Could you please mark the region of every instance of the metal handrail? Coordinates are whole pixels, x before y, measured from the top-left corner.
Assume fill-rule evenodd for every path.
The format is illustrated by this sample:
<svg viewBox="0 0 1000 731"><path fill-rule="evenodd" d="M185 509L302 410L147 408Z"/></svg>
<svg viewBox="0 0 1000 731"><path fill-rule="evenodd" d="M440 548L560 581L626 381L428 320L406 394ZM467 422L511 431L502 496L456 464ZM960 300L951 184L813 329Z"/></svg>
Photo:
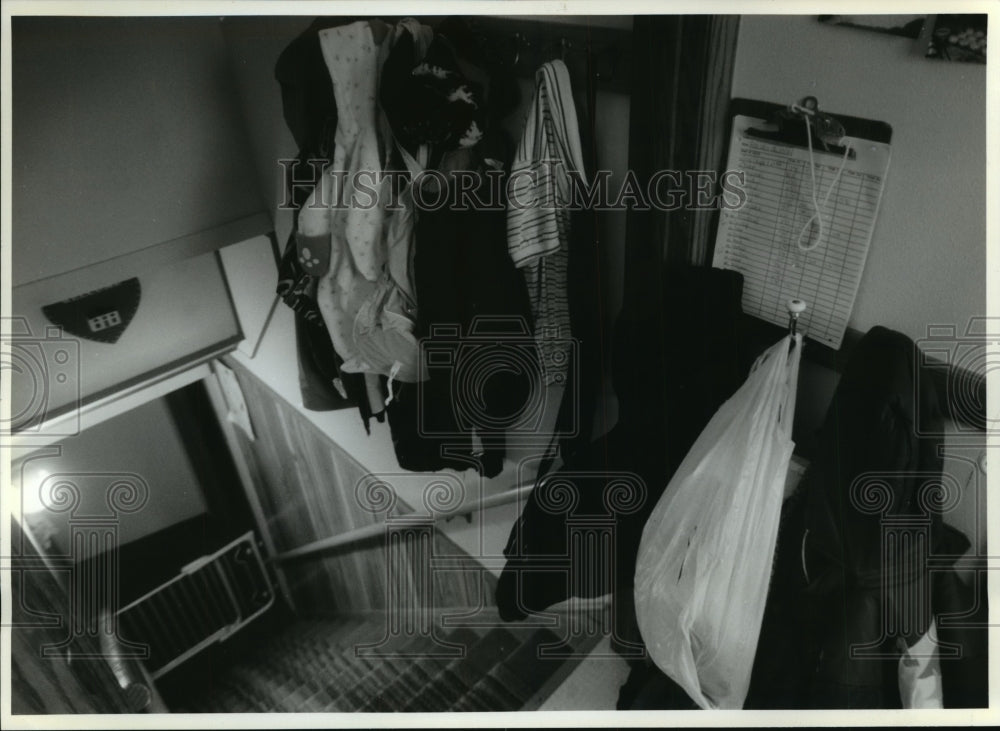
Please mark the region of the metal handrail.
<svg viewBox="0 0 1000 731"><path fill-rule="evenodd" d="M308 557L354 544L382 535L387 531L399 527L390 520L360 527L310 542L298 547L271 556L267 561L277 563ZM512 488L499 493L481 498L474 503L453 512L426 517L428 522L435 523L443 519L449 519L493 507L514 502L519 499L527 497L536 485L532 484L525 487Z"/></svg>
<svg viewBox="0 0 1000 731"><path fill-rule="evenodd" d="M386 520L339 533L330 537L319 539L273 555L265 559L268 564L281 563L297 559L313 557L318 554L339 549L384 535L386 531L404 527L402 521L394 520ZM499 493L481 498L477 501L452 512L425 516L426 522L435 523L442 519L447 520L489 508L513 502L526 497L537 487L543 484L547 480L558 475L558 471L551 471L536 478L535 482L522 487L513 487ZM793 463L803 466L797 473L801 474L808 462L797 455L793 455Z"/></svg>
<svg viewBox="0 0 1000 731"><path fill-rule="evenodd" d="M138 713L149 710L153 702L153 692L139 665L128 654L123 648L119 639L113 629L115 625L111 610L105 608L100 611L100 625L103 629L99 638L101 654L107 663L124 695L125 701L130 711Z"/></svg>

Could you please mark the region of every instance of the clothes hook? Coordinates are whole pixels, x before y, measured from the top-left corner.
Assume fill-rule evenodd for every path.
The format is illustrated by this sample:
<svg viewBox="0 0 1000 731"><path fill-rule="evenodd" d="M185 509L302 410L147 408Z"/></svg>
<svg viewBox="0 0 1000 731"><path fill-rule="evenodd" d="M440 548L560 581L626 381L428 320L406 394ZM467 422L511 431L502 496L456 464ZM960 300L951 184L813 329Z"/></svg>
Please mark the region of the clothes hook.
<svg viewBox="0 0 1000 731"><path fill-rule="evenodd" d="M789 314L789 323L788 327L790 336L789 353L794 350L797 340L796 336L799 317L807 308L807 303L803 300L796 298L788 299L787 306Z"/></svg>
<svg viewBox="0 0 1000 731"><path fill-rule="evenodd" d="M804 300L793 298L787 301L787 307L789 314L789 334L793 336L797 334L798 321L800 316L807 308L807 304Z"/></svg>
<svg viewBox="0 0 1000 731"><path fill-rule="evenodd" d="M522 47L528 48L530 44L526 38L520 33L516 32L513 36L515 47L515 53L513 62L513 66L517 67L520 57L520 51Z"/></svg>
<svg viewBox="0 0 1000 731"><path fill-rule="evenodd" d="M571 42L564 37L560 39L560 48L561 60L565 63L567 52L572 46Z"/></svg>
<svg viewBox="0 0 1000 731"><path fill-rule="evenodd" d="M798 103L791 105L791 111L801 114L810 115L816 115L818 112L818 102L815 96L806 96Z"/></svg>
<svg viewBox="0 0 1000 731"><path fill-rule="evenodd" d="M588 65L590 65L593 70L593 78L599 81L602 77L599 63L594 62L595 57L592 44L590 39L588 36L586 51L588 61Z"/></svg>

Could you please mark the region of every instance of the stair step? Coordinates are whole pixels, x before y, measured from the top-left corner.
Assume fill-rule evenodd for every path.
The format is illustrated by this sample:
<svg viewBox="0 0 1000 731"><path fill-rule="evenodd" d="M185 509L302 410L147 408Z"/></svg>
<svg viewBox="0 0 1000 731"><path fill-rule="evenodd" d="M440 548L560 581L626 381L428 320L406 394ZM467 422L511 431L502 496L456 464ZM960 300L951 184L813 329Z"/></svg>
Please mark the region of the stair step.
<svg viewBox="0 0 1000 731"><path fill-rule="evenodd" d="M540 654L540 650L543 645L557 644L562 640L549 629L538 629L513 653L500 664L504 668L500 672L520 678L524 685L532 690L532 695L536 694L564 663L565 658L549 657Z"/></svg>
<svg viewBox="0 0 1000 731"><path fill-rule="evenodd" d="M486 671L503 658L498 653L502 652L506 646L509 652L514 643L509 643L507 639L512 637L506 630L496 629L488 632L471 645L467 640L459 640L466 648L464 656L453 661L435 678L430 687L441 695L448 698L448 691L458 689L457 697L451 698L449 706L445 708L425 708L426 703L418 696L403 710L418 710L447 711L473 688ZM448 638L450 639L461 637L460 631Z"/></svg>
<svg viewBox="0 0 1000 731"><path fill-rule="evenodd" d="M208 681L194 687L177 710L198 713L223 712L281 712L518 711L537 700L538 692L554 682L553 676L566 659L541 657L538 652L541 645L561 642L551 629L520 626L435 628L435 638L422 635L394 637L382 647L359 653L359 645L372 646L386 638L385 616L378 614L360 618L299 620L273 636L224 657L228 662L207 672ZM439 641L464 648L462 656L449 657ZM586 637L576 644L587 645Z"/></svg>
<svg viewBox="0 0 1000 731"><path fill-rule="evenodd" d="M436 672L432 672L430 680L424 685L413 688L402 703L396 710L405 711L440 712L447 711L468 690L457 678L445 683L449 668L462 658L452 659L443 658L439 663L435 663L439 668ZM480 639L480 635L468 628L460 628L446 636L445 640L465 648L466 657L473 649Z"/></svg>
<svg viewBox="0 0 1000 731"><path fill-rule="evenodd" d="M522 676L516 673L504 663L501 663L492 669L491 674L505 689L516 697L519 703L519 708L523 707L526 702L536 694L537 689L532 687Z"/></svg>
<svg viewBox="0 0 1000 731"><path fill-rule="evenodd" d="M467 680L472 681L472 687L457 710L484 711L507 711L518 710L527 698L522 697L531 690L518 679L515 683L516 690L507 689L496 675L498 669L503 667L503 662L520 644L518 639L510 632L501 627L490 631L475 652L470 653L464 666Z"/></svg>
<svg viewBox="0 0 1000 731"><path fill-rule="evenodd" d="M392 683L385 689L370 700L363 710L374 712L391 712L403 710L414 696L420 693L434 693L435 702L440 706L447 706L447 700L429 688L435 677L446 668L449 661L447 658L427 658L421 662L413 665L405 671Z"/></svg>
<svg viewBox="0 0 1000 731"><path fill-rule="evenodd" d="M433 654L441 652L442 648L431 638L421 636L410 649L414 652L423 652L423 657L406 660L400 663L398 675L388 684L368 700L360 710L372 712L390 712L401 708L414 690L425 686L431 682L435 673L441 671L448 662L448 658L434 657Z"/></svg>
<svg viewBox="0 0 1000 731"><path fill-rule="evenodd" d="M349 710L338 705L337 701L349 679L359 672L359 664L367 670L363 660L359 661L355 656L354 649L356 645L376 640L383 632L379 618L368 618L351 621L337 628L325 627L320 623L309 632L309 645L297 645L266 661L278 671L285 673L308 690L308 698L322 692L327 696L326 706L335 705L337 710Z"/></svg>
<svg viewBox="0 0 1000 731"><path fill-rule="evenodd" d="M326 620L309 619L305 620L298 620L284 631L265 641L259 648L264 651L279 651L283 648L305 648L313 645L318 641L327 641L331 639L345 636L365 622L362 618L351 617Z"/></svg>
<svg viewBox="0 0 1000 731"><path fill-rule="evenodd" d="M452 710L457 711L498 712L520 710L525 703L505 687L492 675L487 675L479 680L463 698Z"/></svg>
<svg viewBox="0 0 1000 731"><path fill-rule="evenodd" d="M423 658L397 658L372 655L365 655L363 658L369 669L359 676L351 687L346 688L337 700L351 710L360 710L392 683L411 666L420 662ZM420 635L414 635L406 638L399 638L390 645L386 646L382 651L404 654L426 651L426 638Z"/></svg>

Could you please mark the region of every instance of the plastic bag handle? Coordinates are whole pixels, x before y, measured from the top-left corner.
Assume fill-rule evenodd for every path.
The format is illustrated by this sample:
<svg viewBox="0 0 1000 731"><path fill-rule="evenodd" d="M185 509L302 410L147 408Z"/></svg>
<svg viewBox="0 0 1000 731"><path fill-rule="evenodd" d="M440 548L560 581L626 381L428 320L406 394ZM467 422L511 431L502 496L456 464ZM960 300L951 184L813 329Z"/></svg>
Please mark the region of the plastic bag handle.
<svg viewBox="0 0 1000 731"><path fill-rule="evenodd" d="M783 341L784 350L787 354L785 366L786 377L777 420L777 426L787 438L791 438L796 403L798 378L800 367L802 344L802 336L800 332L793 335L789 334ZM789 353L788 345L794 344Z"/></svg>

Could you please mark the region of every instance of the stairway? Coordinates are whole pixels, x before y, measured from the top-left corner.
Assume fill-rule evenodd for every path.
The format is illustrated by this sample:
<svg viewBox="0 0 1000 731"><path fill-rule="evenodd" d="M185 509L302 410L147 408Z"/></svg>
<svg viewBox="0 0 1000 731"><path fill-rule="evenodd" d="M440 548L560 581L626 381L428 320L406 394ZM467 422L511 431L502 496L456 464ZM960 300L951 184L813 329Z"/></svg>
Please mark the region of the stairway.
<svg viewBox="0 0 1000 731"><path fill-rule="evenodd" d="M437 639L466 649L461 655L441 658L442 647L422 634L402 639L380 650L385 653L391 648L395 657L373 656L356 651L356 646L379 641L385 634L385 616L374 614L339 619L299 620L261 640L249 642L207 674L193 675L190 685L174 682L168 703L174 712L204 713L321 712L377 712L510 711L531 710L541 705L600 639L596 615L590 617L594 630L568 644L560 642L560 627L530 627L516 624L481 627L437 627ZM572 657L540 655L540 646L561 644L561 650L572 650ZM183 666L174 672L185 673Z"/></svg>

